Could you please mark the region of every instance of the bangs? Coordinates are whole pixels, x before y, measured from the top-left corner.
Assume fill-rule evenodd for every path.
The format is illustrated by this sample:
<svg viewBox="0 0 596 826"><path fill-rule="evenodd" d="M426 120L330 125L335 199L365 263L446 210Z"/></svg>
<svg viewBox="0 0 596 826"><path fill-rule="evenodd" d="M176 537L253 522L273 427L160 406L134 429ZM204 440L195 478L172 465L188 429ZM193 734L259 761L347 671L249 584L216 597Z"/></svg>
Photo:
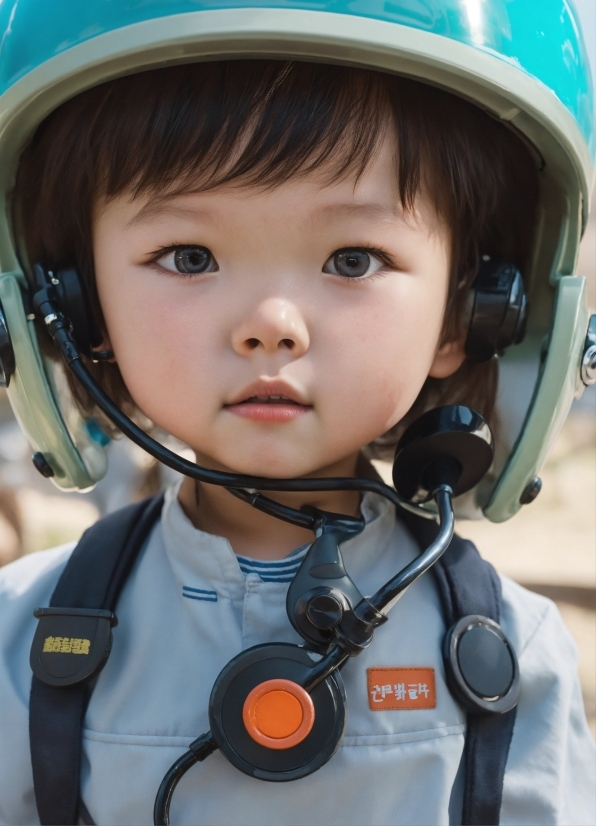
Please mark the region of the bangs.
<svg viewBox="0 0 596 826"><path fill-rule="evenodd" d="M391 107L382 75L373 72L303 63L253 60L194 64L139 74L115 81L81 96L65 106L76 108L78 121L89 126L78 142L93 160L91 190L109 199L125 191L158 195L210 189L226 184L270 188L296 177L318 172L329 182L348 176L360 176L370 161L385 134Z"/></svg>

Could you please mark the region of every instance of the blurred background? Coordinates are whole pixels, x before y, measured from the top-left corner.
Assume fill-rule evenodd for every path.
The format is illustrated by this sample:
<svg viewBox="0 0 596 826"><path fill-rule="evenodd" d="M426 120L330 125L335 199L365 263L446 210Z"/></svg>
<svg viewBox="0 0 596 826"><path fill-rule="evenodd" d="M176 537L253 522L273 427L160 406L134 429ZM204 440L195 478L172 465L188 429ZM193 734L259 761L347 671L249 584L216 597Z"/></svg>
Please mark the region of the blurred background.
<svg viewBox="0 0 596 826"><path fill-rule="evenodd" d="M596 385L588 389L576 402L548 461L541 474L543 489L536 501L523 509L515 518L501 525L494 525L485 521L460 521L457 533L476 542L483 555L501 572L525 586L554 600L579 650L581 679L587 715L592 731L596 735ZM139 449L124 440L114 442L109 446L110 462L108 474L91 493L83 494L62 494L35 471L31 463L31 451L14 418L4 390L0 390L0 565L4 565L26 554L74 540L101 515L157 491L176 476L169 471L165 472ZM588 278L590 310L596 313L596 215L594 210L582 244L577 272ZM575 0L584 27L593 73L596 65L596 3L592 0Z"/></svg>

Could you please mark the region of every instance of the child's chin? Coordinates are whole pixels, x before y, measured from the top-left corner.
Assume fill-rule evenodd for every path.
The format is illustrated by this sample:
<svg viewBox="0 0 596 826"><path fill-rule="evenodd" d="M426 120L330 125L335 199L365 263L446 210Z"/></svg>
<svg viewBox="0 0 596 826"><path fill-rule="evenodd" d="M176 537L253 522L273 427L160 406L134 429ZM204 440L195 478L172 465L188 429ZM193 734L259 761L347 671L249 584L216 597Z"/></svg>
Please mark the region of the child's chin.
<svg viewBox="0 0 596 826"><path fill-rule="evenodd" d="M318 463L305 461L305 456L298 457L285 455L277 456L272 456L270 451L264 450L257 455L235 455L228 466L231 471L239 474L272 478L294 478L308 475L315 472L318 468Z"/></svg>

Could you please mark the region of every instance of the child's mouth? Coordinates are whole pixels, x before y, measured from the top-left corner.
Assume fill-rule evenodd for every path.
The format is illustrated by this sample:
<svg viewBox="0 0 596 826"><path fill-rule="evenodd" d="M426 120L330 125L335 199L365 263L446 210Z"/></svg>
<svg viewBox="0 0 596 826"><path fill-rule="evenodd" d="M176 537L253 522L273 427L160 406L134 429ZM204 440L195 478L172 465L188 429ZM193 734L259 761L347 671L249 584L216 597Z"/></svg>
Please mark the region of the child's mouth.
<svg viewBox="0 0 596 826"><path fill-rule="evenodd" d="M270 396L257 396L251 397L245 400L244 404L289 404L296 405L299 403L280 395L272 395Z"/></svg>
<svg viewBox="0 0 596 826"><path fill-rule="evenodd" d="M286 422L296 419L313 408L309 405L305 405L282 395L267 395L265 396L251 396L238 403L225 405L226 410L244 418L265 422Z"/></svg>

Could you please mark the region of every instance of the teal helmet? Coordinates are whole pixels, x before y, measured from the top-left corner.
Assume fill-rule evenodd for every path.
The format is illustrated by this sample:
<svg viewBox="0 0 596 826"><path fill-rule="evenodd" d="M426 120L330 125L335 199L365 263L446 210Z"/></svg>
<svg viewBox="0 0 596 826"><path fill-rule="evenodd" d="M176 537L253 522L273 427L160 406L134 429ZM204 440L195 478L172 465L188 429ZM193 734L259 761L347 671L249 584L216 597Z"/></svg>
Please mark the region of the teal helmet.
<svg viewBox="0 0 596 826"><path fill-rule="evenodd" d="M540 171L540 199L533 252L525 277L531 305L528 333L523 343L501 357L500 417L502 424L494 467L464 507L498 522L510 518L531 495L535 479L575 397L596 376L596 331L589 332L584 278L574 274L580 238L587 219L594 166L594 120L591 78L577 16L569 0L398 0L234 0L58 0L5 0L0 6L0 296L5 322L0 323L0 342L10 334L16 364L7 390L13 409L34 450L43 455L57 485L64 489L89 489L106 471L102 432L78 413L60 387L61 378L39 353L34 324L23 301L21 288L26 285L11 224L10 196L21 151L41 121L66 100L95 85L125 74L191 61L258 57L344 64L391 72L435 85L464 98L508 124L532 150ZM518 362L527 370L520 382Z"/></svg>

